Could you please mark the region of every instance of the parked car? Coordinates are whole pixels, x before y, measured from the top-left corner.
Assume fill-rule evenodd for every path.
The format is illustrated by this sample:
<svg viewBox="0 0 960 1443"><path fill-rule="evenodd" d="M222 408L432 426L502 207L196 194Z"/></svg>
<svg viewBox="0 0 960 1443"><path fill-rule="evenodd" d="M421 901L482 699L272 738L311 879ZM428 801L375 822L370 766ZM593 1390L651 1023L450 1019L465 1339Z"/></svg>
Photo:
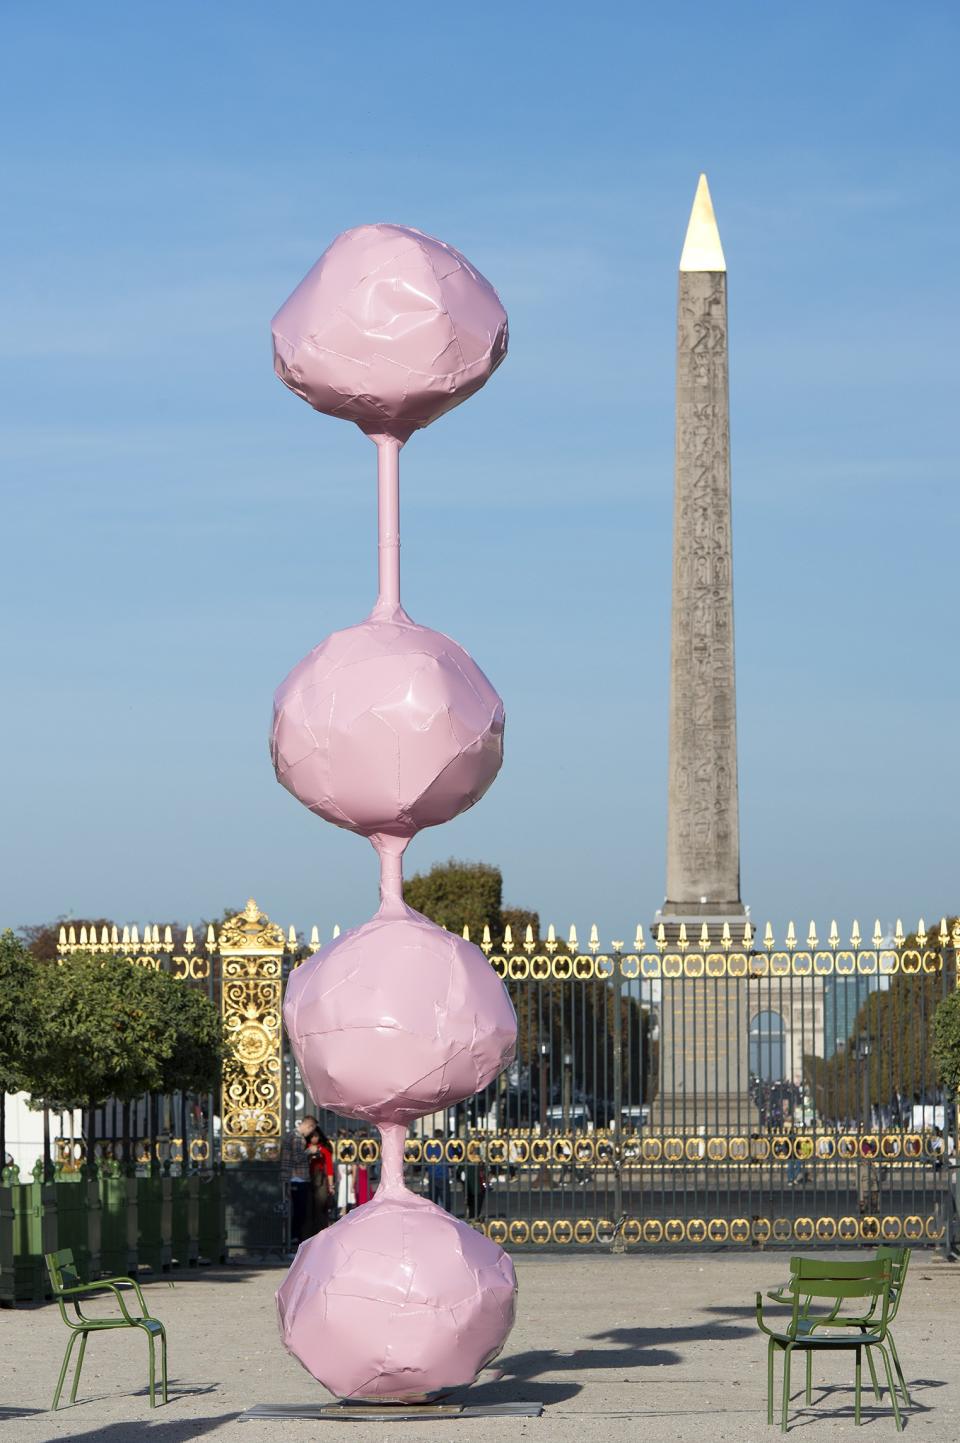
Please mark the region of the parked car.
<svg viewBox="0 0 960 1443"><path fill-rule="evenodd" d="M621 1107L620 1114L621 1127L623 1131L637 1132L648 1127L650 1123L651 1110L649 1105L631 1105Z"/></svg>
<svg viewBox="0 0 960 1443"><path fill-rule="evenodd" d="M586 1104L579 1102L572 1102L567 1109L563 1104L553 1103L545 1109L545 1122L549 1130L565 1130L580 1132L591 1132L594 1128L593 1118Z"/></svg>

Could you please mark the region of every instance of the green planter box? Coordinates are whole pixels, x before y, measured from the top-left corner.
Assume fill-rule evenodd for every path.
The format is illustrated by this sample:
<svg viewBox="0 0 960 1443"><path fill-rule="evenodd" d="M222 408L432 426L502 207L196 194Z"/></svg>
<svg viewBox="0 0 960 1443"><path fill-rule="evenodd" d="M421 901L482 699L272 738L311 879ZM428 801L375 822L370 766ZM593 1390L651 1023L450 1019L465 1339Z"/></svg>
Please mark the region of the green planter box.
<svg viewBox="0 0 960 1443"><path fill-rule="evenodd" d="M223 1176L226 1205L226 1247L229 1254L238 1254L256 1258L277 1258L286 1252L286 1214L279 1167L275 1162L252 1161L226 1166Z"/></svg>
<svg viewBox="0 0 960 1443"><path fill-rule="evenodd" d="M100 1180L101 1222L101 1268L108 1276L124 1276L135 1275L138 1263L138 1199L137 1178L124 1175L117 1163L102 1166Z"/></svg>
<svg viewBox="0 0 960 1443"><path fill-rule="evenodd" d="M16 1300L14 1231L15 1217L14 1189L15 1185L2 1184L0 1188L0 1305L10 1305Z"/></svg>
<svg viewBox="0 0 960 1443"><path fill-rule="evenodd" d="M196 1175L170 1178L172 1189L172 1246L174 1263L178 1266L195 1267L199 1260L200 1250L199 1195L199 1181Z"/></svg>
<svg viewBox="0 0 960 1443"><path fill-rule="evenodd" d="M197 1174L198 1196L198 1227L199 1259L209 1263L218 1263L225 1260L226 1246L225 1212L222 1175L219 1171Z"/></svg>
<svg viewBox="0 0 960 1443"><path fill-rule="evenodd" d="M172 1203L171 1186L172 1178L159 1176L136 1178L137 1194L138 1258L140 1266L146 1266L157 1272L168 1270L172 1263Z"/></svg>
<svg viewBox="0 0 960 1443"><path fill-rule="evenodd" d="M101 1214L98 1182L74 1177L45 1184L39 1181L0 1188L0 1275L0 1299L5 1303L42 1300L49 1292L43 1258L45 1253L68 1247L72 1248L80 1276L93 1280L100 1275Z"/></svg>
<svg viewBox="0 0 960 1443"><path fill-rule="evenodd" d="M42 1255L42 1237L43 1225L41 1195L41 1183L31 1182L12 1186L3 1190L7 1195L7 1203L4 1209L3 1227L9 1229L7 1251L12 1261L12 1277L2 1291L4 1303L42 1300L46 1292L46 1280Z"/></svg>
<svg viewBox="0 0 960 1443"><path fill-rule="evenodd" d="M101 1275L100 1249L101 1243L101 1210L99 1180L85 1178L75 1174L41 1187L43 1229L41 1254L65 1248L72 1249L79 1277L92 1281Z"/></svg>

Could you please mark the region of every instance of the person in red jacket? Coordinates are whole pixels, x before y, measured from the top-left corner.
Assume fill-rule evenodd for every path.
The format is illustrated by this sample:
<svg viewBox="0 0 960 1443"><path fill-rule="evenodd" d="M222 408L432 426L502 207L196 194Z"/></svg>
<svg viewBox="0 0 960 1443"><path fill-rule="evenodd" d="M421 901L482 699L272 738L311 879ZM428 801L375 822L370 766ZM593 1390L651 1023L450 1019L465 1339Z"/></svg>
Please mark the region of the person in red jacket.
<svg viewBox="0 0 960 1443"><path fill-rule="evenodd" d="M331 1219L331 1208L335 1197L333 1153L332 1143L318 1126L306 1138L306 1151L309 1163L310 1179L310 1193L305 1236L312 1236L326 1227Z"/></svg>

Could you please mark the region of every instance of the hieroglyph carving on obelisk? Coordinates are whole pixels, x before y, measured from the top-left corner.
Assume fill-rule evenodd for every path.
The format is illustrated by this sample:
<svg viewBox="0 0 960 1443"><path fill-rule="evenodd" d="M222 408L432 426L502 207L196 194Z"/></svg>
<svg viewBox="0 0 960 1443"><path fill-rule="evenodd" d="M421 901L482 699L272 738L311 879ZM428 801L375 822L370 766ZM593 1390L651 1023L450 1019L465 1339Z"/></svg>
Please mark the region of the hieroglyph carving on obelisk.
<svg viewBox="0 0 960 1443"><path fill-rule="evenodd" d="M677 352L675 502L670 703L667 887L663 919L733 920L745 914L740 898L738 797L734 657L728 383L726 266L705 175L700 177L680 262Z"/></svg>

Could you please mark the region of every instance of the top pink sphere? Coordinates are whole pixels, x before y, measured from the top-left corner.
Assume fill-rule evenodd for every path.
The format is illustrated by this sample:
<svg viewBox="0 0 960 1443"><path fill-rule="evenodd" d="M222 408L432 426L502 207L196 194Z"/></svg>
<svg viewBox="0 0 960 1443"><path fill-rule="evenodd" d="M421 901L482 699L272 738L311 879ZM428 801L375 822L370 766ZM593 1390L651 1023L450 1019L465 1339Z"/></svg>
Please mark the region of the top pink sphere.
<svg viewBox="0 0 960 1443"><path fill-rule="evenodd" d="M402 441L479 390L506 355L508 335L507 316L493 287L459 252L443 242L414 229L392 224L375 224L347 230L334 240L274 317L272 324L276 373L287 386L321 412L356 422L368 435L390 434Z"/></svg>

